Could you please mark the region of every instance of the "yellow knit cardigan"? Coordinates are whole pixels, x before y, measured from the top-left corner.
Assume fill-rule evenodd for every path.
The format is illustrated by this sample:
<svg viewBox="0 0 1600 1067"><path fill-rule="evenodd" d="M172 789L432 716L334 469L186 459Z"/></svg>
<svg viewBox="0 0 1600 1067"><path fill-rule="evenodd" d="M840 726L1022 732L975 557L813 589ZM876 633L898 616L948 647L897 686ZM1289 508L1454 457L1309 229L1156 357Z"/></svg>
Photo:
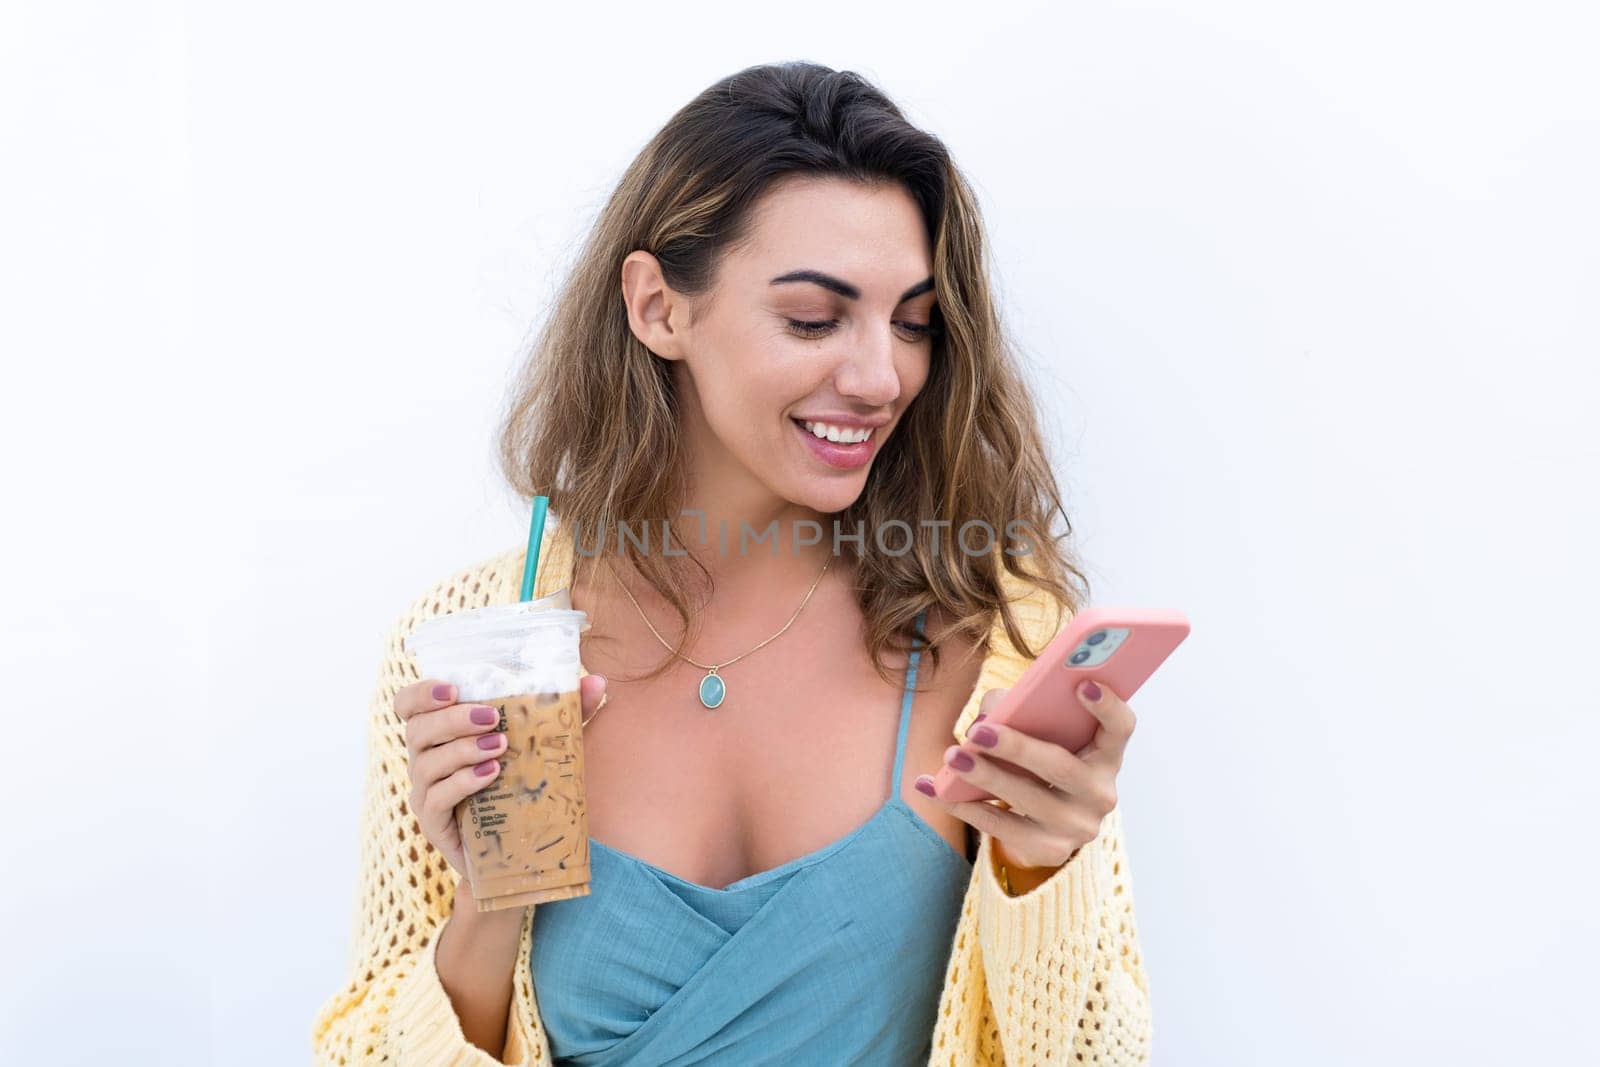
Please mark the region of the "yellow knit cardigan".
<svg viewBox="0 0 1600 1067"><path fill-rule="evenodd" d="M1141 961L1128 862L1117 808L1103 819L1098 836L1044 882L1015 897L1004 892L993 865L990 836L984 833L951 945L932 1041L931 1066L1148 1063L1152 1036L1148 985ZM392 710L397 691L420 677L401 642L425 618L519 598L524 548L520 545L440 582L412 605L390 630L368 716L366 773L360 828L361 855L347 983L317 1011L311 1038L317 1065L392 1064L407 1067L493 1067L501 1062L468 1042L434 965L437 937L451 914L457 875L425 838L410 810L404 726ZM553 1057L539 1015L529 970L532 907L528 909L516 966L503 1063L550 1066ZM1029 661L1015 649L997 618L977 684L959 717L953 738L963 741L985 691L1014 684ZM1040 649L1064 621L1047 593L1017 587L1009 576L1007 594L1032 647ZM577 553L552 516L543 536L537 597L567 585Z"/></svg>

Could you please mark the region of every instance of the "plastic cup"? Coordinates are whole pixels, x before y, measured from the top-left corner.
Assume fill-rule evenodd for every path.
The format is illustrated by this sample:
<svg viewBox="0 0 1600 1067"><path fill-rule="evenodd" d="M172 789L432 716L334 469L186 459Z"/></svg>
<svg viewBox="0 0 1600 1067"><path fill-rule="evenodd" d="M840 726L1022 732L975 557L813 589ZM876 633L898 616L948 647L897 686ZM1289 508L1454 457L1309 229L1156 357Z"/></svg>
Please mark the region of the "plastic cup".
<svg viewBox="0 0 1600 1067"><path fill-rule="evenodd" d="M405 650L415 657L421 676L455 684L459 701L495 706L501 714L496 729L508 735L499 777L458 804L455 812L463 841L467 876L478 911L485 912L588 895L590 868L579 689L579 636L588 629L587 614L571 609L567 589L540 600L493 605L429 619L418 625L405 641Z"/></svg>

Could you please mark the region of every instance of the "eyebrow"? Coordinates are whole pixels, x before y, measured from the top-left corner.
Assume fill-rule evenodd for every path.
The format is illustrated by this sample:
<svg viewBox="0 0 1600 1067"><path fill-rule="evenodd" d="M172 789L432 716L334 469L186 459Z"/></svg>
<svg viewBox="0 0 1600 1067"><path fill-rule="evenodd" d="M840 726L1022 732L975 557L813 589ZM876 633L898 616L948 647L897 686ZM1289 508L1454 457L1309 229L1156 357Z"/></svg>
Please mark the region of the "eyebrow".
<svg viewBox="0 0 1600 1067"><path fill-rule="evenodd" d="M861 292L859 288L847 282L820 271L809 269L799 269L779 276L771 280L770 284L775 285L799 282L807 282L819 285L851 300L859 299ZM931 276L906 290L901 296L898 302L902 303L914 297L930 291L934 288L934 280Z"/></svg>

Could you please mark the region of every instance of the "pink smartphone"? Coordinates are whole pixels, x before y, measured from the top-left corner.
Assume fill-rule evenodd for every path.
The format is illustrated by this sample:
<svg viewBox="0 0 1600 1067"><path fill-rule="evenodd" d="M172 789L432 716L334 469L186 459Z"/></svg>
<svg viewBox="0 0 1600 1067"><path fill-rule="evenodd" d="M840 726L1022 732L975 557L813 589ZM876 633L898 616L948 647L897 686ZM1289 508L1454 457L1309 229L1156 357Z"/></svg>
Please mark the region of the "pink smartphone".
<svg viewBox="0 0 1600 1067"><path fill-rule="evenodd" d="M1077 753L1092 740L1100 723L1078 698L1077 687L1088 678L1102 683L1127 702L1191 631L1185 615L1174 610L1092 608L1076 613L983 721L1008 725ZM994 795L964 779L946 764L932 776L937 796L944 801L990 800ZM1013 763L990 756L999 767L1037 779L1036 775Z"/></svg>

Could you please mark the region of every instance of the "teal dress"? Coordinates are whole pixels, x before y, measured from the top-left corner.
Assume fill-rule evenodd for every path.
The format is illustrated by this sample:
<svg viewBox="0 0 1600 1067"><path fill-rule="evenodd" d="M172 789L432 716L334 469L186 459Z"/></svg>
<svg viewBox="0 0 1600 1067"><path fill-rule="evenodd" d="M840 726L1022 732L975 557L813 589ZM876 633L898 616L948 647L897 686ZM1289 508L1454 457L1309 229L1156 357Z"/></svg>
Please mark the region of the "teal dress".
<svg viewBox="0 0 1600 1067"><path fill-rule="evenodd" d="M879 1065L926 1064L946 967L972 865L901 799L899 789L923 627L920 615L903 694L889 797L866 823L819 850L717 889L690 882L591 838L592 892L584 897L542 904L534 908L530 966L540 1014L557 1065Z"/></svg>

